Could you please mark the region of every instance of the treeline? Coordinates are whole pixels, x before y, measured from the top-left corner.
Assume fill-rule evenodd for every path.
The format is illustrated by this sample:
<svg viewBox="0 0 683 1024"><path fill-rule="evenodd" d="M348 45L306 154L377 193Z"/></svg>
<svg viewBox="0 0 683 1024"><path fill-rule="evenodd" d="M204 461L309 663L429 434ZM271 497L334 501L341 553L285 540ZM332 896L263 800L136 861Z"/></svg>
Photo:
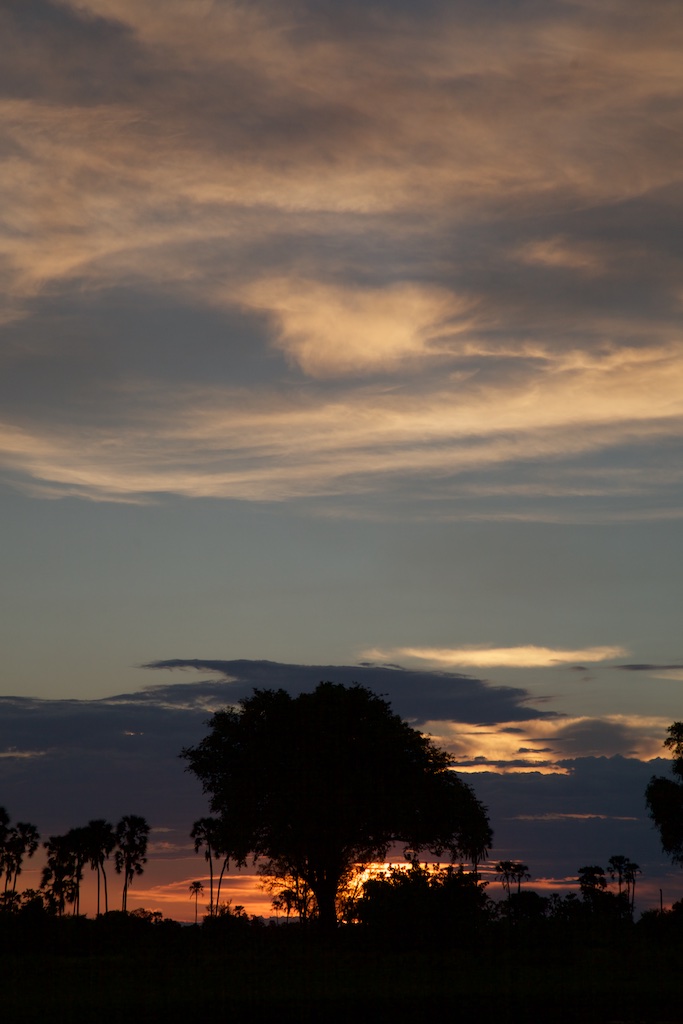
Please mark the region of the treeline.
<svg viewBox="0 0 683 1024"><path fill-rule="evenodd" d="M610 948L668 945L677 948L683 941L683 899L668 910L648 910L634 923L630 892L615 881L611 890L597 865L580 869L580 892L543 894L532 889L510 886L504 899L495 900L486 895L487 884L462 867L413 863L407 867L390 867L365 879L354 894L340 897L339 924L332 947L397 953L488 948L519 952L523 949L552 950L570 959L580 947ZM41 950L89 954L127 949L174 950L271 949L318 947L321 937L316 906L309 899L305 917L296 913L303 906L289 903L292 893L281 887L274 898L280 917L267 919L246 914L243 908L224 901L202 916L199 924L188 929L152 910L110 911L93 918L59 913L45 901L37 901L31 894L17 906L0 911L0 949L16 952Z"/></svg>
<svg viewBox="0 0 683 1024"><path fill-rule="evenodd" d="M636 881L641 868L622 854L609 858L607 873L600 865L586 865L578 869L579 892L543 894L521 886L531 878L527 865L519 861L501 860L495 865L496 879L502 883L506 896L501 900L491 899L486 892L489 882L482 881L478 871L466 870L464 866L421 864L415 858L409 865L391 866L350 876L337 895L337 918L342 925L401 948L429 944L448 945L453 938L513 928L527 934L552 930L600 931L633 924ZM314 927L319 916L314 895L305 883L271 861L262 867L266 888L273 894L272 907L288 923L299 924L303 929ZM210 907L206 923L212 922Z"/></svg>
<svg viewBox="0 0 683 1024"><path fill-rule="evenodd" d="M232 708L217 712L209 722L209 733L197 746L184 748L180 754L209 797L212 816L198 818L191 831L197 853L202 851L209 867L208 923L237 916L221 900L221 886L230 862L239 867L258 861L275 910L331 936L340 924L398 934L403 927L417 935L424 919L434 934L444 934L440 919L467 920L480 929L501 921L543 928L550 921L575 925L632 921L639 866L623 855L611 857L607 868L618 891L609 891L604 868L594 864L578 869L579 894L547 896L520 891L530 872L521 861L499 861L496 870L508 896L501 904L490 900L478 869L492 848L493 835L487 811L469 784L458 775L454 758L395 714L385 700L360 685L344 686L327 681L294 698L283 690L258 690ZM46 861L39 888L19 893L17 883L24 861L35 854L41 840L34 825L22 822L11 825L8 813L0 808L0 870L5 881L0 909L19 914L29 906L59 917L80 915L80 888L86 867L97 874L97 913L110 911L106 867L113 854L115 871L124 877L120 910L126 912L128 889L145 864L149 827L144 818L128 814L115 826L101 818L45 840ZM675 860L683 862L683 723L672 724L665 745L674 752L673 770L678 780L652 779L646 799L665 848ZM399 845L411 868L366 880L361 867L382 862ZM204 882L198 879L189 886L197 923ZM420 868L420 861L448 856L449 869ZM469 862L471 871L452 866Z"/></svg>
<svg viewBox="0 0 683 1024"><path fill-rule="evenodd" d="M74 916L80 914L80 894L85 868L95 871L97 878L97 914L110 911L106 864L113 855L115 872L123 877L121 910L126 912L128 890L135 877L142 874L147 860L147 849L150 827L144 817L126 814L115 826L104 819L91 820L84 826L72 828L62 835L51 835L41 843L46 852L46 863L43 867L40 886L20 891L17 886L25 861L33 857L40 845L40 835L36 826L26 822L17 822L12 826L10 816L4 807L0 807L0 877L4 878L3 890L0 896L0 911L13 914L28 910L34 913L40 911L62 917L69 906Z"/></svg>
<svg viewBox="0 0 683 1024"><path fill-rule="evenodd" d="M530 878L527 866L520 862L502 861L496 865L497 877L504 885L506 898L493 901L486 893L487 884L460 866L437 867L413 863L408 870L396 867L366 881L354 912L354 919L361 929L373 934L389 945L404 948L432 945L447 946L462 940L463 935L488 939L511 937L516 941L538 937L566 938L572 934L599 936L630 932L633 927L633 882L625 883L624 865L633 864L621 855L610 858L610 870L615 883L615 891L609 891L605 873L600 866L584 866L578 871L579 892L542 894L532 889L522 889L521 882Z"/></svg>

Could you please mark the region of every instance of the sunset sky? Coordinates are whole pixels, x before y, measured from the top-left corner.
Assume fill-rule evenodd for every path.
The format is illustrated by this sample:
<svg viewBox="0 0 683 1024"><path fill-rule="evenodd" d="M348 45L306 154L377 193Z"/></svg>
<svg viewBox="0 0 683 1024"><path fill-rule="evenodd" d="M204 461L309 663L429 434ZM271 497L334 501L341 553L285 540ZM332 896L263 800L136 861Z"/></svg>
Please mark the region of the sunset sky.
<svg viewBox="0 0 683 1024"><path fill-rule="evenodd" d="M2 151L0 182L0 467L3 670L0 728L0 805L49 834L103 815L146 814L157 831L138 902L192 915L186 886L202 872L186 834L207 803L175 755L203 735L210 711L265 685L310 689L322 678L369 685L454 754L491 812L496 857L522 858L539 884L558 887L580 867L621 852L639 861L650 900L683 897L683 875L665 862L644 809L643 793L670 723L683 717L681 522L683 514L683 22L679 0L366 0L0 0Z"/></svg>

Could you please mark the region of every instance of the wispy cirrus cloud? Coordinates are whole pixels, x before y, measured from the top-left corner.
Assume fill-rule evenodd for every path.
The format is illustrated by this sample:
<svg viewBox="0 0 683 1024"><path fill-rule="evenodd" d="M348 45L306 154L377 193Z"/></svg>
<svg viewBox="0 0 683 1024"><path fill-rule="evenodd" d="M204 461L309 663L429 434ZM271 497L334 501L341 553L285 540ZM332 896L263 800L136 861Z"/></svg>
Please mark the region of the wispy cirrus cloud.
<svg viewBox="0 0 683 1024"><path fill-rule="evenodd" d="M195 6L157 0L91 0L77 4L28 0L5 8L1 16L8 57L0 74L4 153L0 263L1 466L6 480L39 496L142 502L169 495L309 503L347 496L365 514L389 514L399 501L435 515L557 520L657 519L680 514L683 353L680 342L681 280L679 179L681 122L680 26L665 3L533 10L522 3L488 18L487 6L461 2L396 9L376 0L342 14L336 4L232 3Z"/></svg>
<svg viewBox="0 0 683 1024"><path fill-rule="evenodd" d="M218 387L176 387L175 393L154 386L118 389L118 399L129 407L125 424L4 424L0 430L0 457L20 485L47 497L72 494L97 500L139 500L168 493L190 496L275 501L297 498L396 493L418 484L424 497L446 497L484 510L497 494L520 498L531 505L540 498L605 499L616 512L617 498L632 497L632 513L666 511L667 493L677 481L668 472L637 470L638 461L651 444L665 445L683 424L683 366L675 353L621 353L579 368L566 358L547 360L541 372L522 373L510 381L454 380L449 388L440 383L408 398L401 388L375 385L342 393L263 391L259 394ZM623 447L629 440L632 467L596 468L612 449ZM506 470L519 464L521 473L509 481ZM653 506L652 487L659 478L659 495ZM660 397L654 408L649 396L654 389Z"/></svg>
<svg viewBox="0 0 683 1024"><path fill-rule="evenodd" d="M16 759L18 760L30 758L44 757L48 751L20 749L10 747L0 751L0 758L5 759Z"/></svg>

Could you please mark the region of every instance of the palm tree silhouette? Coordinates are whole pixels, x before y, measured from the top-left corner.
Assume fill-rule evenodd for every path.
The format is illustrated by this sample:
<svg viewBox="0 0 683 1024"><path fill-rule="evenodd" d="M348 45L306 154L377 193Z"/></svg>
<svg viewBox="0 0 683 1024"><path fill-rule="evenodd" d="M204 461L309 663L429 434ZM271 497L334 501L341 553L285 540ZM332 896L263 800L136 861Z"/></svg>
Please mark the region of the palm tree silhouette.
<svg viewBox="0 0 683 1024"><path fill-rule="evenodd" d="M7 811L4 807L0 807L0 878L5 874L5 883L3 893L3 907L9 907L9 901L7 896L9 881L12 875L14 864L11 851L11 847L8 841L10 831L9 827L10 817Z"/></svg>
<svg viewBox="0 0 683 1024"><path fill-rule="evenodd" d="M116 827L116 839L118 847L115 853L115 868L117 872L124 875L124 882L122 894L122 910L127 912L127 901L128 889L132 882L135 875L141 875L143 871L143 865L147 862L146 851L150 827L144 817L133 815L128 815L123 817Z"/></svg>
<svg viewBox="0 0 683 1024"><path fill-rule="evenodd" d="M94 819L89 821L86 827L86 856L91 869L97 871L97 916L100 917L101 901L101 882L103 883L105 908L105 913L108 913L108 892L105 862L113 851L117 841L113 825L104 819Z"/></svg>
<svg viewBox="0 0 683 1024"><path fill-rule="evenodd" d="M468 792L463 811L464 820L460 835L460 845L461 851L471 862L475 879L478 883L479 877L478 867L481 861L486 859L493 840L493 834L486 815L486 809L474 795Z"/></svg>
<svg viewBox="0 0 683 1024"><path fill-rule="evenodd" d="M77 864L72 841L68 835L62 836L58 835L49 837L43 844L47 853L47 861L42 873L41 885L51 906L53 906L59 916L63 915L66 903L75 903L77 886L76 880Z"/></svg>
<svg viewBox="0 0 683 1024"><path fill-rule="evenodd" d="M64 838L70 845L74 863L74 870L73 879L75 887L74 892L74 908L73 913L76 917L80 912L80 887L83 877L83 869L88 860L87 849L87 827L78 827L69 830Z"/></svg>
<svg viewBox="0 0 683 1024"><path fill-rule="evenodd" d="M632 915L634 908L636 881L637 875L642 874L642 871L637 863L627 860L624 866L624 879L626 886L626 893Z"/></svg>
<svg viewBox="0 0 683 1024"><path fill-rule="evenodd" d="M201 881L193 881L189 887L190 897L195 899L195 926L198 922L198 897L204 891L204 887Z"/></svg>
<svg viewBox="0 0 683 1024"><path fill-rule="evenodd" d="M617 880L618 888L618 894L621 895L623 885L625 876L625 869L629 859L622 855L615 855L609 858L608 866L609 873L612 880Z"/></svg>
<svg viewBox="0 0 683 1024"><path fill-rule="evenodd" d="M214 853L218 854L220 822L216 818L208 817L203 817L194 822L190 835L194 842L194 849L197 854L203 845L205 859L208 863L210 875L210 899L209 912L212 917L215 911L213 894L214 886Z"/></svg>
<svg viewBox="0 0 683 1024"><path fill-rule="evenodd" d="M519 861L514 863L513 878L517 883L517 889L518 895L521 891L521 882L531 878L527 865Z"/></svg>
<svg viewBox="0 0 683 1024"><path fill-rule="evenodd" d="M14 863L11 852L10 835L10 816L4 807L0 807L0 878L5 874L5 882L4 891L6 892L8 888L9 880L12 874Z"/></svg>
<svg viewBox="0 0 683 1024"><path fill-rule="evenodd" d="M11 852L13 860L13 874L11 888L15 891L18 876L21 872L24 856L31 858L39 847L40 836L35 825L25 822L18 822L9 830L7 845Z"/></svg>
<svg viewBox="0 0 683 1024"><path fill-rule="evenodd" d="M579 885L583 900L592 911L597 911L601 905L601 898L605 891L607 886L604 869L598 865L586 865L578 869L578 877Z"/></svg>
<svg viewBox="0 0 683 1024"><path fill-rule="evenodd" d="M528 866L520 861L503 860L498 862L496 866L497 878L502 884L508 895L509 900L511 896L511 886L513 882L517 882L517 893L521 892L521 884L522 880L527 880L531 877L528 870Z"/></svg>

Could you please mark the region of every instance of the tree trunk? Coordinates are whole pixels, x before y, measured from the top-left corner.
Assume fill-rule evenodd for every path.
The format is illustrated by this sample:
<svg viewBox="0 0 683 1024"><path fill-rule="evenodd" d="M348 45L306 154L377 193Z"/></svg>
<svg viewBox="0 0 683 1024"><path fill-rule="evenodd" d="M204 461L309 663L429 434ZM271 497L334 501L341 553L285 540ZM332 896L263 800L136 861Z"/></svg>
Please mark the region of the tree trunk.
<svg viewBox="0 0 683 1024"><path fill-rule="evenodd" d="M210 899L209 916L214 916L214 897L213 893L214 887L214 882L213 859L210 846L207 845L208 857L210 873Z"/></svg>
<svg viewBox="0 0 683 1024"><path fill-rule="evenodd" d="M315 885L311 884L316 900L318 907L318 922L320 930L325 934L331 934L335 932L337 925L336 902L337 884L326 880Z"/></svg>
<svg viewBox="0 0 683 1024"><path fill-rule="evenodd" d="M223 863L219 877L217 886L216 901L216 916L218 916L218 911L220 900L220 895L223 878L228 862L228 858L226 858Z"/></svg>

